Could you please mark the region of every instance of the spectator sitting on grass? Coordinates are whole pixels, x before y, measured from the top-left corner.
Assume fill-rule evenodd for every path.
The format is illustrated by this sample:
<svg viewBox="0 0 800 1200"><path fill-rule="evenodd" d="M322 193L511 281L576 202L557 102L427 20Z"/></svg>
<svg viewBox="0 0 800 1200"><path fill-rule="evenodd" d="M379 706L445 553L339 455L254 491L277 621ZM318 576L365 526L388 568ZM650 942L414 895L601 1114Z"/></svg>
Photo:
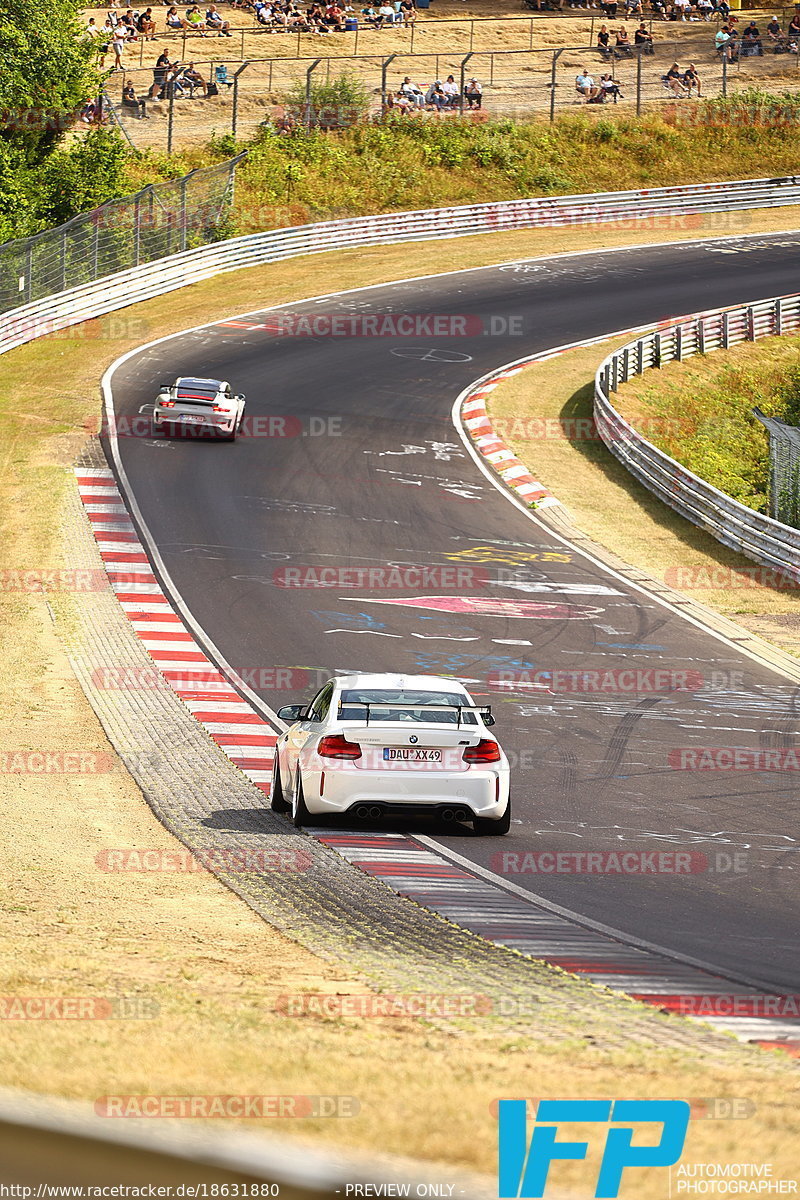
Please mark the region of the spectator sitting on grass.
<svg viewBox="0 0 800 1200"><path fill-rule="evenodd" d="M133 110L136 117L143 119L149 119L146 113L146 102L144 98L137 98L133 84L128 82L123 89L122 94L122 103L123 107Z"/></svg>
<svg viewBox="0 0 800 1200"><path fill-rule="evenodd" d="M482 105L482 86L473 76L465 86L464 95L470 109L481 109Z"/></svg>
<svg viewBox="0 0 800 1200"><path fill-rule="evenodd" d="M610 34L606 24L602 24L598 33L596 43L598 52L605 58L610 58L612 55L612 50L610 44Z"/></svg>
<svg viewBox="0 0 800 1200"><path fill-rule="evenodd" d="M378 20L375 27L381 28L384 24L394 24L395 14L393 6L386 0L384 0L378 10Z"/></svg>
<svg viewBox="0 0 800 1200"><path fill-rule="evenodd" d="M632 55L632 49L628 33L624 26L618 30L616 37L616 43L615 48L617 57Z"/></svg>
<svg viewBox="0 0 800 1200"><path fill-rule="evenodd" d="M186 20L188 29L198 32L204 37L207 35L204 28L205 22L199 6L195 5L186 11Z"/></svg>
<svg viewBox="0 0 800 1200"><path fill-rule="evenodd" d="M767 35L772 42L779 42L783 40L782 32L780 24L775 16L773 16L766 28Z"/></svg>
<svg viewBox="0 0 800 1200"><path fill-rule="evenodd" d="M596 95L597 91L593 77L588 73L588 69L585 66L576 77L575 83L576 89L579 95L584 97L588 100Z"/></svg>
<svg viewBox="0 0 800 1200"><path fill-rule="evenodd" d="M654 54L653 36L648 30L643 21L635 32L634 39L635 46L641 47L640 53L651 55Z"/></svg>
<svg viewBox="0 0 800 1200"><path fill-rule="evenodd" d="M425 102L427 106L433 107L439 110L446 106L446 98L443 91L441 81L437 80L429 86L425 95Z"/></svg>
<svg viewBox="0 0 800 1200"><path fill-rule="evenodd" d="M219 36L232 36L230 29L230 21L224 20L216 5L212 3L206 13L206 25L209 30L216 31Z"/></svg>
<svg viewBox="0 0 800 1200"><path fill-rule="evenodd" d="M207 97L208 91L207 80L196 70L194 62L190 62L180 74L180 80L181 86L187 86L192 97L196 88L201 88L204 98Z"/></svg>
<svg viewBox="0 0 800 1200"><path fill-rule="evenodd" d="M700 83L700 78L694 63L690 63L681 78L684 85L690 97L694 88L696 90L698 98L701 96Z"/></svg>
<svg viewBox="0 0 800 1200"><path fill-rule="evenodd" d="M136 21L136 27L138 32L143 36L145 40L155 40L155 35L156 27L152 12L152 8L148 7L145 11L140 14Z"/></svg>
<svg viewBox="0 0 800 1200"><path fill-rule="evenodd" d="M614 104L619 99L623 99L624 97L620 89L619 81L616 81L611 74L605 74L601 77L600 84L600 93L604 100L613 99Z"/></svg>
<svg viewBox="0 0 800 1200"><path fill-rule="evenodd" d="M336 0L332 0L332 2L327 6L325 14L325 21L329 28L340 30L344 30L344 11L336 2Z"/></svg>
<svg viewBox="0 0 800 1200"><path fill-rule="evenodd" d="M411 81L410 77L406 76L399 88L399 92L405 96L418 108L424 108L425 102L424 96L422 91L416 84Z"/></svg>
<svg viewBox="0 0 800 1200"><path fill-rule="evenodd" d="M187 22L179 15L177 7L173 5L169 8L165 18L167 28L173 30L184 30L188 28Z"/></svg>
<svg viewBox="0 0 800 1200"><path fill-rule="evenodd" d="M787 28L786 36L787 46L790 51L797 52L800 41L800 18L796 13L792 19Z"/></svg>
<svg viewBox="0 0 800 1200"><path fill-rule="evenodd" d="M760 32L754 21L751 21L742 32L741 51L741 56L758 55L763 55L763 46L761 41Z"/></svg>
<svg viewBox="0 0 800 1200"><path fill-rule="evenodd" d="M682 97L686 94L683 82L683 78L678 63L674 62L664 77L663 76L665 85L675 96Z"/></svg>
<svg viewBox="0 0 800 1200"><path fill-rule="evenodd" d="M697 9L698 15L702 17L704 21L709 22L714 11L714 5L712 0L697 0Z"/></svg>
<svg viewBox="0 0 800 1200"><path fill-rule="evenodd" d="M454 77L451 73L442 86L442 90L446 98L447 106L452 107L457 106L459 101L459 86L455 82Z"/></svg>

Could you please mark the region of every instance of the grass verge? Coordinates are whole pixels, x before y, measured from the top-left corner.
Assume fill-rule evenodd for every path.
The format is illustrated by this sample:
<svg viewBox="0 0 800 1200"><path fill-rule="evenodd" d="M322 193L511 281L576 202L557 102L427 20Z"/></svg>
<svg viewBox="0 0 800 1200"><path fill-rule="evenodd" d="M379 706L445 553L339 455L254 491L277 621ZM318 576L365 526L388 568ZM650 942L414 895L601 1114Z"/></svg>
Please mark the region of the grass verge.
<svg viewBox="0 0 800 1200"><path fill-rule="evenodd" d="M796 426L800 421L800 339L796 335L743 344L728 351L695 356L683 363L668 364L657 373L647 372L619 389L617 408L635 426L648 429L648 438L680 463L732 497L759 512L766 513L770 458L767 430L751 413L756 405L767 415Z"/></svg>
<svg viewBox="0 0 800 1200"><path fill-rule="evenodd" d="M273 1122L300 1139L492 1171L496 1152L496 1123L490 1105L500 1096L736 1097L749 1102L747 1120L696 1120L691 1127L685 1156L692 1161L773 1161L776 1175L789 1175L800 1130L796 1066L785 1057L688 1037L664 1047L635 1043L629 1036L630 1001L613 1001L614 1016L580 1023L542 1003L534 1016L511 1027L446 1028L408 1019L279 1018L270 1010L277 994L303 991L364 993L364 983L322 963L267 926L213 879L203 875L149 876L102 874L95 865L96 850L108 846L175 847L121 769L104 778L65 775L58 789L31 776L0 775L4 816L0 996L140 996L159 1002L162 1015L153 1020L0 1022L3 1084L91 1100L103 1094L316 1094L356 1096L362 1108L355 1118ZM98 381L104 367L120 353L146 339L243 309L330 289L345 289L418 273L484 264L519 256L630 243L632 231L602 228L537 231L341 253L273 265L224 277L224 311L215 280L133 309L7 354L0 398L2 569L57 567L61 561L54 515L69 478L66 469L98 418ZM50 620L45 595L7 592L0 597L0 624L6 649L0 663L0 740L7 749L76 749L111 752L71 673ZM665 1172L651 1172L623 1188L623 1195L659 1200L668 1193ZM748 229L790 226L796 213L747 214ZM597 1160L568 1169L562 1178L586 1194ZM634 236L663 242L665 231L643 229ZM664 1018L666 1033L678 1025Z"/></svg>
<svg viewBox="0 0 800 1200"><path fill-rule="evenodd" d="M796 591L785 591L762 584L756 565L680 517L637 482L598 439L560 435L563 421L567 432L586 429L592 417L594 371L604 356L630 339L626 337L571 352L552 361L537 364L502 384L493 392L488 411L497 429L528 468L566 505L580 529L600 545L659 580L686 592L692 599L732 619L783 649L800 656L800 598ZM713 354L655 374L650 372L620 391L622 412L635 424L653 416L645 396L658 395L658 420L669 420L669 414L680 412L685 390L692 390L699 376L706 382L725 369L723 359Z"/></svg>

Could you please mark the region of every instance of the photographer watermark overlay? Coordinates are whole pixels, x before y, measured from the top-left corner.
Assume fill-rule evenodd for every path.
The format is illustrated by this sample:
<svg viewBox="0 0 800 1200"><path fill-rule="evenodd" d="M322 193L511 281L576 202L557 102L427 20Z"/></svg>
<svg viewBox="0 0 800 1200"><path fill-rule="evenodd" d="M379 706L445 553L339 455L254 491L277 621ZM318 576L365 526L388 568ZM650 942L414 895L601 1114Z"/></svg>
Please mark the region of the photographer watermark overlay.
<svg viewBox="0 0 800 1200"><path fill-rule="evenodd" d="M651 668L592 668L567 670L558 668L518 669L498 669L491 671L487 677L487 684L502 690L544 689L556 694L619 694L650 695L699 690L705 686L704 676L700 671L655 667Z"/></svg>
<svg viewBox="0 0 800 1200"><path fill-rule="evenodd" d="M797 1020L800 1035L800 994L769 994L722 993L718 994L702 994L654 995L649 997L649 1002L658 1004L660 1008L685 1016L701 1018L751 1018Z"/></svg>
<svg viewBox="0 0 800 1200"><path fill-rule="evenodd" d="M356 1097L341 1095L247 1095L228 1094L195 1095L124 1094L102 1096L95 1100L94 1111L97 1116L107 1118L139 1118L240 1119L245 1118L266 1119L347 1118L357 1116L360 1110L360 1102Z"/></svg>
<svg viewBox="0 0 800 1200"><path fill-rule="evenodd" d="M524 332L523 315L476 315L433 313L372 313L328 312L294 313L282 311L267 316L264 321L250 327L278 337L342 338L406 338L437 337L450 338L496 336L521 336Z"/></svg>
<svg viewBox="0 0 800 1200"><path fill-rule="evenodd" d="M632 850L594 851L590 850L571 851L503 851L493 854L490 859L491 869L503 875L567 875L630 876L718 874L744 874L747 870L747 851L731 853L723 851L707 854L698 851Z"/></svg>
<svg viewBox="0 0 800 1200"><path fill-rule="evenodd" d="M275 1004L275 1012L287 1017L354 1018L395 1018L450 1019L488 1015L495 1011L495 1002L488 995L467 993L461 994L413 993L399 994L374 994L370 993L349 995L313 993L298 993L279 996Z"/></svg>
<svg viewBox="0 0 800 1200"><path fill-rule="evenodd" d="M0 751L0 774L39 775L82 775L105 774L117 770L117 760L113 754L83 750L61 751L31 750Z"/></svg>
<svg viewBox="0 0 800 1200"><path fill-rule="evenodd" d="M0 996L0 1020L29 1022L36 1021L124 1020L153 1019L160 1014L159 1002L145 997Z"/></svg>
<svg viewBox="0 0 800 1200"><path fill-rule="evenodd" d="M682 1162L674 1167L670 1167L669 1190L671 1196L743 1196L789 1196L798 1194L798 1181L777 1177L773 1163L737 1162L731 1163L699 1162L695 1163Z"/></svg>
<svg viewBox="0 0 800 1200"><path fill-rule="evenodd" d="M674 770L711 771L741 771L748 772L771 771L800 771L800 747L761 749L738 747L678 747L670 750L667 759L669 767Z"/></svg>
<svg viewBox="0 0 800 1200"><path fill-rule="evenodd" d="M92 684L99 689L144 691L157 690L201 690L219 685L220 675L212 666L193 669L171 659L158 666L131 667L125 664L96 667L91 672ZM290 692L306 692L323 685L332 675L325 669L281 667L238 667L226 677L233 686L246 687L259 691Z"/></svg>
<svg viewBox="0 0 800 1200"><path fill-rule="evenodd" d="M109 577L104 569L32 568L7 568L0 570L0 593L86 593L107 590L109 586Z"/></svg>
<svg viewBox="0 0 800 1200"><path fill-rule="evenodd" d="M443 589L460 590L485 587L490 581L489 573L484 567L454 563L441 565L390 564L386 566L336 566L296 565L279 567L273 573L272 582L280 588L399 590L438 590Z"/></svg>
<svg viewBox="0 0 800 1200"><path fill-rule="evenodd" d="M326 417L313 415L303 418L293 414L271 414L251 415L245 412L237 432L237 437L245 439L271 439L337 437L343 436L343 418L339 416ZM146 411L133 416L121 414L105 414L97 424L97 432L101 435L114 435L118 438L170 439L211 439L229 436L215 425L170 424L168 430L161 425L156 425L153 416Z"/></svg>
<svg viewBox="0 0 800 1200"><path fill-rule="evenodd" d="M750 589L767 588L783 591L791 591L800 590L800 580L793 578L789 573L764 566L742 567L727 567L719 565L711 568L697 567L669 567L664 574L664 582L677 590L686 591L697 589Z"/></svg>
<svg viewBox="0 0 800 1200"><path fill-rule="evenodd" d="M743 1098L721 1097L672 1097L668 1099L679 1099L689 1104L691 1120L744 1120L756 1116L757 1107L753 1101ZM546 1098L514 1097L514 1099L524 1100L528 1107L527 1113L529 1121L535 1120L536 1109L541 1099ZM498 1118L500 1098L490 1101L489 1112L494 1119ZM591 1097L581 1096L580 1100L607 1100L607 1097ZM628 1099L654 1099L651 1097L632 1097Z"/></svg>
<svg viewBox="0 0 800 1200"><path fill-rule="evenodd" d="M309 870L313 864L313 859L309 852L302 849L280 848L204 847L191 851L181 847L172 849L111 848L99 851L95 857L96 866L105 873L180 874L191 874L210 871L237 874L291 873Z"/></svg>

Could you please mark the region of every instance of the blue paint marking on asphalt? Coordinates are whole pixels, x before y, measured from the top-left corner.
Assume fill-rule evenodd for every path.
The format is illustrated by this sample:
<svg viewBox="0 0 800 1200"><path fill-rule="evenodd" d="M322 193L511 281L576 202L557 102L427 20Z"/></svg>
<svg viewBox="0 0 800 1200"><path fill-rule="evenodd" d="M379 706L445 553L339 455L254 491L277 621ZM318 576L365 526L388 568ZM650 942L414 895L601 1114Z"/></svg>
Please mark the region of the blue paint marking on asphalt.
<svg viewBox="0 0 800 1200"><path fill-rule="evenodd" d="M604 646L621 649L644 649L658 651L666 651L666 647L660 645L643 643L635 643L631 644L625 643L597 642L597 646Z"/></svg>

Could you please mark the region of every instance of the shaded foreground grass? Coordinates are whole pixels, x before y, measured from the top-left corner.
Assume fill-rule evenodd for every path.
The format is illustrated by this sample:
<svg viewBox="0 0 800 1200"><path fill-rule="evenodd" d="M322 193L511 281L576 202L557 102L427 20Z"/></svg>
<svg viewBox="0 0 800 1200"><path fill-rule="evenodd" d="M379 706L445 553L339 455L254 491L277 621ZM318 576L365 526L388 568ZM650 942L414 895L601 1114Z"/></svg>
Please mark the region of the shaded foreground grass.
<svg viewBox="0 0 800 1200"><path fill-rule="evenodd" d="M572 351L551 362L539 363L500 385L491 396L490 414L499 431L530 470L567 506L581 530L621 558L681 591L681 581L694 580L691 598L739 622L752 631L796 654L800 654L800 596L794 591L775 590L758 582L753 562L721 545L710 535L681 518L638 483L597 438L543 437L541 421L548 420L548 434L564 422L566 429L586 429L591 422L594 372L602 357L630 339L624 338L585 349ZM681 410L686 389L692 389L693 371L714 374L714 356L689 360L681 367L667 368L655 378L649 373L621 392L623 413L635 423L653 414L640 402L636 387L660 391L661 375L669 389L659 403L659 415L665 422Z"/></svg>
<svg viewBox="0 0 800 1200"><path fill-rule="evenodd" d="M797 1068L785 1057L691 1037L684 1048L673 1037L684 1023L635 1010L627 1000L604 1000L587 1020L584 985L569 983L576 1010L550 1002L549 971L531 968L535 1015L506 1024L442 1027L408 1019L278 1018L272 1010L279 993L315 991L363 994L365 982L324 964L271 929L213 879L200 875L118 875L97 871L94 854L107 847L175 847L122 769L105 776L66 777L57 790L32 777L2 775L4 821L0 835L4 860L0 995L123 995L150 998L162 1005L158 1020L80 1022L0 1022L3 1084L91 1100L103 1094L332 1094L358 1097L361 1112L347 1119L273 1122L270 1130L317 1142L492 1171L497 1144L492 1101L501 1096L737 1097L754 1106L748 1120L692 1122L686 1153L688 1161L773 1161L776 1174L791 1174L800 1127L796 1097ZM69 480L66 469L98 418L98 378L108 362L140 341L248 307L409 275L409 247L399 246L303 259L238 273L153 301L5 356L0 411L3 468L0 474L1 568L59 566L61 552L53 517ZM0 730L4 748L110 750L69 669L41 594L6 593L0 610L5 653L0 663ZM414 270L421 273L573 248L594 248L631 240L630 232L603 228L500 235L413 247ZM624 1186L622 1195L657 1200L668 1195L665 1172L651 1172ZM565 1169L562 1180L591 1195L597 1162ZM632 1014L639 1030L644 1022L664 1031L665 1047L630 1039ZM558 359L567 389L590 368ZM787 214L752 215L752 223L774 228ZM55 597L59 619L69 619L68 597ZM663 231L643 231L643 240L663 240Z"/></svg>

